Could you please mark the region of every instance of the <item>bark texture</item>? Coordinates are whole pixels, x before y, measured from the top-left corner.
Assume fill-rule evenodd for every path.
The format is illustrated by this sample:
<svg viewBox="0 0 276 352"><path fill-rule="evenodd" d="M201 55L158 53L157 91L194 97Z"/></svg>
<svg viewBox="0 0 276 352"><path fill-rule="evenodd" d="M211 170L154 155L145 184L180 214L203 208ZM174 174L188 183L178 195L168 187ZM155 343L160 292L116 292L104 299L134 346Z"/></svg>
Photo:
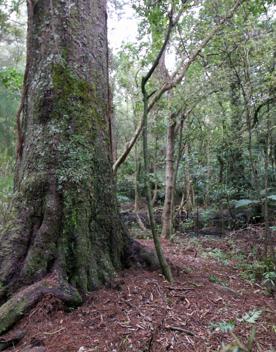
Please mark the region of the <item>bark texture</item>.
<svg viewBox="0 0 276 352"><path fill-rule="evenodd" d="M15 204L16 225L1 235L0 246L0 279L1 285L0 296L3 304L9 295L17 291L23 286L37 284L35 298L30 294L25 295L23 307L18 310L20 315L28 305L26 301L33 302L46 290L43 279L54 273L59 278L56 287L68 287L67 283L82 293L92 290L113 276L115 271L121 268L124 264L126 249L129 242L119 216L111 167L108 122L108 63L106 15L106 0L41 0L33 3L28 1L28 67L21 125L22 139L21 152L18 156L15 186L16 191ZM9 306L9 302L0 309L0 320Z"/></svg>

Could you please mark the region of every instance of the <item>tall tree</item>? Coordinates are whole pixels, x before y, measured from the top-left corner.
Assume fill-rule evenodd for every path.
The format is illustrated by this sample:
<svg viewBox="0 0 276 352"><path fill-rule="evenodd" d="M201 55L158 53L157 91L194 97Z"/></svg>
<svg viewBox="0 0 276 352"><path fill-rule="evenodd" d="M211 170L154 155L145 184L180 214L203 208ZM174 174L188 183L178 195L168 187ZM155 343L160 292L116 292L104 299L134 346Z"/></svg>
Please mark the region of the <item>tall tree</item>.
<svg viewBox="0 0 276 352"><path fill-rule="evenodd" d="M0 272L1 290L0 295L2 306L0 310L0 333L4 331L31 305L41 298L44 293L51 293L70 303L79 303L81 299L80 294L93 289L108 279L125 264L130 242L121 223L118 212L109 151L108 114L108 65L106 0L49 0L35 2L28 0L28 26L27 61L22 99L18 114L18 146L15 188L17 193L15 199L15 227L1 235L0 248ZM5 302L13 294L12 298Z"/></svg>

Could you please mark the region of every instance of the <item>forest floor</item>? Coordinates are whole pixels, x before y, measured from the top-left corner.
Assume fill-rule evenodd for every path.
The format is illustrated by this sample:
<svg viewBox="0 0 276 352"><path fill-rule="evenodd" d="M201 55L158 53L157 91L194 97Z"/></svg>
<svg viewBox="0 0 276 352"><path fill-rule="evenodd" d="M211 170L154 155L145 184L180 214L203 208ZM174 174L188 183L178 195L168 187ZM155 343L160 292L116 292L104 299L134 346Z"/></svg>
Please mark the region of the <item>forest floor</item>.
<svg viewBox="0 0 276 352"><path fill-rule="evenodd" d="M22 330L27 333L18 345L6 351L25 352L30 351L30 346L44 346L33 351L60 352L78 352L103 351L114 352L133 351L137 352L190 351L219 351L222 345L230 342L237 338L246 344L254 329L256 329L253 351L276 351L276 299L259 283L247 280L252 276L252 266L245 264L258 254L261 244L260 240L261 228L255 226L228 234L226 237L193 237L181 234L175 237L173 243L163 240L163 246L167 257L171 263L175 281L171 284L165 281L160 273L156 271L150 272L143 269L131 269L121 272L110 285L90 294L82 307L64 313L62 304L51 297L47 297L16 325L8 336ZM153 247L152 240L141 240L147 247Z"/></svg>

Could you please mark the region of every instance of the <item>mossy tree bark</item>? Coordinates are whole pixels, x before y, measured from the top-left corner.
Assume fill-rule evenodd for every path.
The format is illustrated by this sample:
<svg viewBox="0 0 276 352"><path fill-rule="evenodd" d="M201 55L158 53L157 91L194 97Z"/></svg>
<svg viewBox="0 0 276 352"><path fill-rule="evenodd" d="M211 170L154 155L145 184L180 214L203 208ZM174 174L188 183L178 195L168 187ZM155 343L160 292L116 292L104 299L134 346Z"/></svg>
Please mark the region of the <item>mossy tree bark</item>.
<svg viewBox="0 0 276 352"><path fill-rule="evenodd" d="M130 242L119 217L111 166L108 124L108 61L106 16L106 0L41 0L36 2L28 1L28 56L21 124L21 143L17 161L15 187L16 191L15 202L16 226L1 235L0 246L0 280L1 284L0 297L3 304L8 297L26 286L30 287L28 294L20 296L23 303L18 311L11 312L12 316L6 319L13 305L8 302L0 309L0 333L6 329L33 303L45 292L59 292L59 297L66 286L66 300L70 302L70 291L72 300L77 303L81 300L77 292L84 293L93 289L110 278L115 271L123 267ZM54 275L55 280L48 281Z"/></svg>

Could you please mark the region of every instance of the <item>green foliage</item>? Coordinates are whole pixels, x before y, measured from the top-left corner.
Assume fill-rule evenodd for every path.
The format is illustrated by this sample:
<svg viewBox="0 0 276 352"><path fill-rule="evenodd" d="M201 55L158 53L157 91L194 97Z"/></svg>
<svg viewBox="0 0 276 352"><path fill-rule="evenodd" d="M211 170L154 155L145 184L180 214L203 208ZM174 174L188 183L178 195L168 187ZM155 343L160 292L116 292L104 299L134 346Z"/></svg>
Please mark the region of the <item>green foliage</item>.
<svg viewBox="0 0 276 352"><path fill-rule="evenodd" d="M121 199L125 198L133 201L134 200L135 192L133 185L133 182L132 182L126 178L124 178L119 181L117 185L117 193L119 198Z"/></svg>
<svg viewBox="0 0 276 352"><path fill-rule="evenodd" d="M120 204L121 203L130 203L131 199L126 196L118 194L117 197L117 198Z"/></svg>
<svg viewBox="0 0 276 352"><path fill-rule="evenodd" d="M223 251L220 249L216 248L209 251L207 253L208 256L217 260L225 265L228 265L229 261L228 259L228 255Z"/></svg>
<svg viewBox="0 0 276 352"><path fill-rule="evenodd" d="M0 155L0 194L9 193L12 191L13 185L13 180L14 164L13 160L5 155Z"/></svg>
<svg viewBox="0 0 276 352"><path fill-rule="evenodd" d="M0 156L0 212L0 234L4 228L6 228L13 219L12 208L13 186L13 161L6 157Z"/></svg>
<svg viewBox="0 0 276 352"><path fill-rule="evenodd" d="M181 230L185 232L187 230L191 230L195 228L195 223L194 219L189 218L189 220L188 218L185 222L181 223Z"/></svg>
<svg viewBox="0 0 276 352"><path fill-rule="evenodd" d="M210 329L218 332L219 331L224 332L222 333L227 333L234 330L235 326L235 322L234 320L230 320L228 321L224 321L213 323L210 324Z"/></svg>
<svg viewBox="0 0 276 352"><path fill-rule="evenodd" d="M259 281L264 282L264 279L268 276L266 275L270 276L272 275L268 273L271 273L276 272L276 269L274 261L270 258L265 258L267 259L256 261L256 260L251 263L246 262L242 262L238 264L238 268L242 270L241 276L248 280L253 281Z"/></svg>
<svg viewBox="0 0 276 352"><path fill-rule="evenodd" d="M264 166L265 158L264 150L268 131L270 135L268 178L269 188L273 189L276 182L274 169L275 159L273 148L276 140L275 129L269 132L267 121L272 123L275 112L275 76L273 60L275 32L275 9L270 1L248 1L243 4L226 26L209 43L202 51L200 57L190 65L183 82L160 100L150 112L149 127L149 162L153 181L158 174L158 185L161 191L165 182L165 164L166 132L170 113L179 109L186 111L193 110L185 121L183 130L181 152L176 185L176 204L184 193L184 203L189 211L192 206L198 205L206 207L211 204L214 209L229 209L233 206L237 211L257 207L264 198L260 190L264 188L266 175ZM142 112L140 89L141 78L155 58L164 37L168 23L169 2L139 1L132 4L138 16L139 26L139 34L136 43L124 43L121 50L115 55L116 75L114 82L116 107L118 154L124 149L125 144L139 123ZM177 67L181 65L206 36L217 21L225 15L233 5L232 1L215 2L208 0L195 7L193 3L187 3L177 29L173 31L166 55L167 70L160 66L149 84L151 93L159 89ZM141 158L140 145L136 148L125 163L118 175L119 182L125 177L134 184L136 181L135 174ZM178 126L175 144L175 160L178 152L180 115L176 120ZM208 224L209 215L207 210L203 217L203 224ZM270 191L269 196L269 207L273 206L274 198ZM176 14L182 4L177 0L174 4ZM188 200L188 184L193 198ZM193 224L185 223L183 227L190 228ZM258 221L254 214L249 220ZM237 221L237 226L243 225ZM156 185L152 182L152 189Z"/></svg>
<svg viewBox="0 0 276 352"><path fill-rule="evenodd" d="M254 343L256 338L256 330L257 329L253 328L245 344L241 342L239 338L234 334L233 329L239 324L237 323L255 324L262 314L262 310L253 310L246 313L240 318L228 321L217 322L210 325L211 329L216 331L220 331L226 333L230 333L233 338L234 338L234 342L231 343L226 346L223 343L222 347L221 352L252 352Z"/></svg>
<svg viewBox="0 0 276 352"><path fill-rule="evenodd" d="M256 330L257 329L253 328L247 340L246 344L242 343L238 337L232 332L230 332L234 340L233 342L225 346L224 343L221 350L219 351L222 352L253 352L253 348L256 338Z"/></svg>
<svg viewBox="0 0 276 352"><path fill-rule="evenodd" d="M22 86L23 78L22 72L18 72L15 68L11 67L0 71L0 81L5 88L11 92L19 94L21 86Z"/></svg>
<svg viewBox="0 0 276 352"><path fill-rule="evenodd" d="M229 285L226 282L218 278L216 275L212 274L208 276L208 278L210 282L221 285L222 286L226 287Z"/></svg>
<svg viewBox="0 0 276 352"><path fill-rule="evenodd" d="M267 271L269 272L264 272L263 275L263 282L266 286L270 286L271 288L275 288L276 284L276 271Z"/></svg>
<svg viewBox="0 0 276 352"><path fill-rule="evenodd" d="M19 75L15 74L15 76L11 75L6 71L0 71L0 140L3 141L0 145L0 156L8 155L9 157L14 156L15 152L15 119L17 107L19 100L19 92L17 86L20 80Z"/></svg>
<svg viewBox="0 0 276 352"><path fill-rule="evenodd" d="M208 209L203 209L203 210L200 215L202 221L204 226L209 226L209 225L211 221L217 213L217 212L218 211L213 208L206 208Z"/></svg>

